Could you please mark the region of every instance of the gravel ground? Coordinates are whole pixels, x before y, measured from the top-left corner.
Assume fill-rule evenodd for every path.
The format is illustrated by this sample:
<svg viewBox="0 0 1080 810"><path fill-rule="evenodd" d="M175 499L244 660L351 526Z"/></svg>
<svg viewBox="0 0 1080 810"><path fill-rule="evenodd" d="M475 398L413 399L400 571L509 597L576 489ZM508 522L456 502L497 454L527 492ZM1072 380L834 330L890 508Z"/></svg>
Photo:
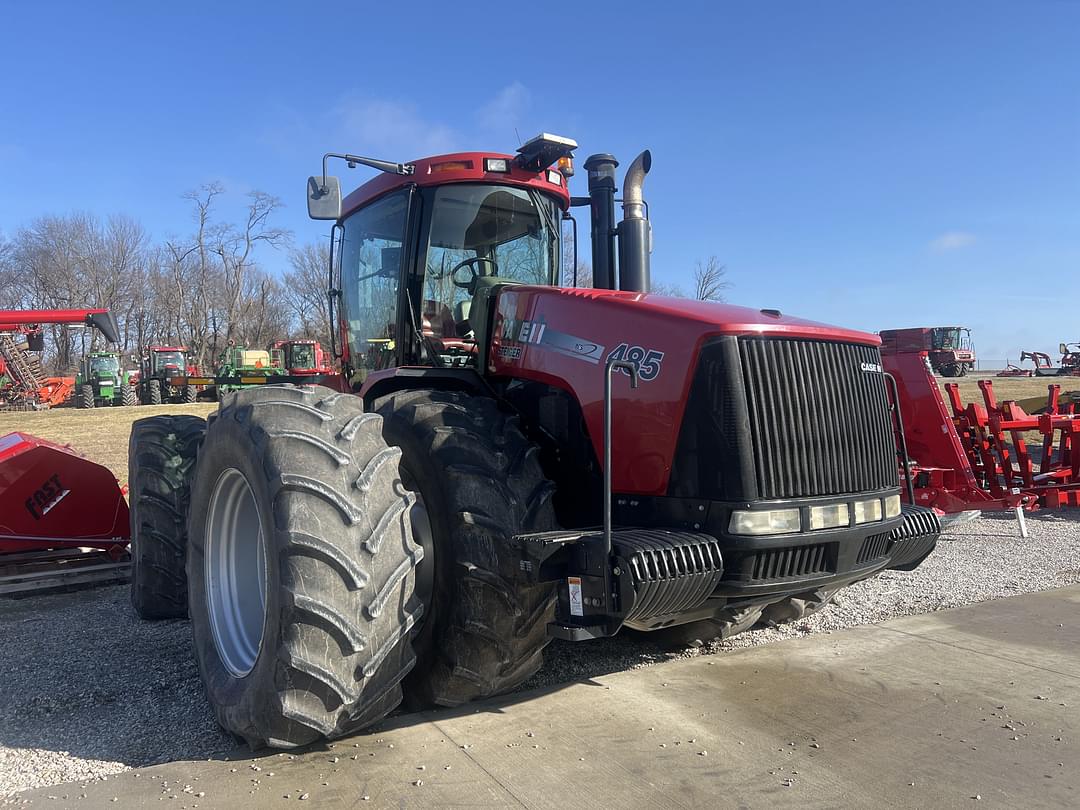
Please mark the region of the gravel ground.
<svg viewBox="0 0 1080 810"><path fill-rule="evenodd" d="M121 771L167 761L220 756L236 746L233 739L219 730L204 698L192 654L189 625L183 621L139 623L129 607L126 586L0 603L0 648L5 658L0 685L0 797L33 787L103 778ZM678 657L719 654L744 647L1077 583L1080 579L1080 510L1044 513L1028 518L1030 537L1021 541L1012 515L987 516L956 527L939 543L937 551L913 573L889 572L840 592L836 602L818 615L784 628L752 631L729 641L670 653L637 634L578 645L554 642L543 670L522 688L541 687L648 665Z"/></svg>

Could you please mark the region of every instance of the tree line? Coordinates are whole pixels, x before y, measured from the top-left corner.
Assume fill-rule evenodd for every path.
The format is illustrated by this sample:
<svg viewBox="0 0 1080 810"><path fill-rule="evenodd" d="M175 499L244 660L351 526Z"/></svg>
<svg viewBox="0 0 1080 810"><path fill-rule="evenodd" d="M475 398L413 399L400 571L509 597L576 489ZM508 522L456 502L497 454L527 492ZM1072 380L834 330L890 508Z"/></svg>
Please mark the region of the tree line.
<svg viewBox="0 0 1080 810"><path fill-rule="evenodd" d="M218 213L224 187L214 182L182 195L192 212L193 227L188 234L155 242L139 222L124 214L103 219L87 213L41 216L4 239L0 236L0 309L108 308L116 315L120 328L120 352L138 355L146 345L185 345L200 368L211 371L223 349L238 344L261 349L273 340L289 337L313 337L327 344L329 325L325 292L328 244L293 245L291 232L275 223L282 201L261 191L250 192L239 221L229 221ZM105 348L102 336L95 332L48 326L45 364L58 371L70 370L84 352ZM268 249L288 251L289 269L277 278L258 263L257 255Z"/></svg>
<svg viewBox="0 0 1080 810"><path fill-rule="evenodd" d="M0 234L0 309L108 308L116 315L120 329L120 352L137 356L147 345L184 345L201 370L212 371L221 352L232 345L262 348L272 341L287 337L312 337L328 346L330 326L326 294L329 240L295 246L290 232L274 221L282 205L278 198L260 191L249 192L241 218L231 222L218 212L224 187L212 182L182 195L192 214L192 228L186 235L155 242L137 220L122 213L103 219L88 213L40 216L6 239ZM101 334L51 325L46 330L45 366L59 372L70 371L85 352L105 348ZM697 263L693 274L694 290L688 293L676 285L654 282L654 293L722 302L727 287L726 268L713 256ZM571 240L564 237L563 285L591 286L591 267L579 257L575 274ZM268 250L287 251L289 268L278 278L259 264L256 255Z"/></svg>

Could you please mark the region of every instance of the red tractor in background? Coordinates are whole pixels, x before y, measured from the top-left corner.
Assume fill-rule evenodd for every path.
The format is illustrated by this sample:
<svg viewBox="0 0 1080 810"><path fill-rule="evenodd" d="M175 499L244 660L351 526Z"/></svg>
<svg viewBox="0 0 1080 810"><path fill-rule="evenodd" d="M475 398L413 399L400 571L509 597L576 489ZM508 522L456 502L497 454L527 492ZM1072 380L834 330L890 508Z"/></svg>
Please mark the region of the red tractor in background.
<svg viewBox="0 0 1080 810"><path fill-rule="evenodd" d="M934 372L946 377L961 377L974 370L977 362L975 350L968 327L946 326L944 327L928 327L889 330L883 330L879 333L882 341L883 351L918 352L925 352Z"/></svg>
<svg viewBox="0 0 1080 810"><path fill-rule="evenodd" d="M623 220L615 221L616 159L603 153L587 158L588 196L570 195L574 141L542 134L510 154L467 152L398 163L332 153L307 186L309 215L333 222L329 288L336 333L330 350L343 367L330 386L263 385L227 395L213 419L161 416L136 422L130 448L133 605L144 618L190 616L200 672L220 724L255 747L300 745L374 723L407 698L415 705L454 705L513 689L536 672L551 638L582 642L632 628L683 641L729 636L756 624L795 620L827 604L836 590L890 568L913 569L934 549L939 528L933 510L902 504L893 421L877 336L759 310L650 295L651 230L642 193L651 153L632 160L622 183ZM576 207L590 210L594 288L560 288L563 222ZM325 164L333 158L381 171L343 200Z"/></svg>
<svg viewBox="0 0 1080 810"><path fill-rule="evenodd" d="M292 377L311 377L313 382L322 382L322 378L327 378L336 374L332 361L318 341L311 339L290 339L275 341L269 348L273 363L280 368L285 375Z"/></svg>
<svg viewBox="0 0 1080 810"><path fill-rule="evenodd" d="M188 377L199 374L197 369L187 361L187 348L180 346L147 346L141 359L138 379L136 383L140 405L157 405L167 403L192 403L196 401L199 389L197 385L189 383Z"/></svg>
<svg viewBox="0 0 1080 810"><path fill-rule="evenodd" d="M119 342L119 328L114 315L108 309L66 309L61 310L0 310L0 407L15 409L44 409L62 404L71 396L76 384L75 376L51 376L46 374L37 355L44 350L44 326L50 324L97 328L109 343Z"/></svg>

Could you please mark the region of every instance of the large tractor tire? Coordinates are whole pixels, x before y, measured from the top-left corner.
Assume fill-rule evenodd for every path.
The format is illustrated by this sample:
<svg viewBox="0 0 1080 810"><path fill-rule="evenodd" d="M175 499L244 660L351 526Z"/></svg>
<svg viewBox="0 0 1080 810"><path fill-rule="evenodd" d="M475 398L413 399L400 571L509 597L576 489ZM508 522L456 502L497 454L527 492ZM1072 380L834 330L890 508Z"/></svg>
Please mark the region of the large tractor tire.
<svg viewBox="0 0 1080 810"><path fill-rule="evenodd" d="M74 398L75 407L79 409L85 408L85 404L83 398L83 394L84 386L77 386L76 389Z"/></svg>
<svg viewBox="0 0 1080 810"><path fill-rule="evenodd" d="M191 385L185 385L183 392L183 401L188 404L196 403L198 391L196 387Z"/></svg>
<svg viewBox="0 0 1080 810"><path fill-rule="evenodd" d="M402 681L416 663L411 640L424 608L415 594L416 570L424 551L414 543L410 517L415 497L402 486L399 470L400 451L385 444L380 417L364 412L361 399L325 388L276 385L250 389L232 396L210 424L199 458L192 488L188 557L189 605L197 659L207 694L220 724L255 749L268 746L288 748L346 734L381 719L401 703Z"/></svg>
<svg viewBox="0 0 1080 810"><path fill-rule="evenodd" d="M79 395L78 404L79 408L94 408L96 403L95 400L94 389L92 385L86 384L80 387L78 394Z"/></svg>
<svg viewBox="0 0 1080 810"><path fill-rule="evenodd" d="M161 381L156 379L151 379L147 382L148 390L148 404L153 405L158 405L162 404L162 388Z"/></svg>
<svg viewBox="0 0 1080 810"><path fill-rule="evenodd" d="M135 386L128 384L123 385L122 400L122 405L126 407L136 406L138 402L137 392Z"/></svg>
<svg viewBox="0 0 1080 810"><path fill-rule="evenodd" d="M199 448L206 431L206 421L200 417L162 415L139 420L134 423L129 442L129 491L132 567L130 590L132 606L142 619L172 619L187 617L187 579L186 574L187 518L190 496L190 485Z"/></svg>
<svg viewBox="0 0 1080 810"><path fill-rule="evenodd" d="M454 705L511 690L535 673L542 663L542 651L549 641L546 624L554 618L554 585L527 586L519 582L520 553L509 542L512 535L557 529L551 498L556 487L543 476L536 447L521 433L516 417L503 413L493 399L456 392L417 390L397 393L377 400L373 410L382 416L387 443L401 448L403 480L419 497L413 526L427 556L417 584L426 603L426 620L416 640L418 664L406 683L406 696L412 705Z"/></svg>

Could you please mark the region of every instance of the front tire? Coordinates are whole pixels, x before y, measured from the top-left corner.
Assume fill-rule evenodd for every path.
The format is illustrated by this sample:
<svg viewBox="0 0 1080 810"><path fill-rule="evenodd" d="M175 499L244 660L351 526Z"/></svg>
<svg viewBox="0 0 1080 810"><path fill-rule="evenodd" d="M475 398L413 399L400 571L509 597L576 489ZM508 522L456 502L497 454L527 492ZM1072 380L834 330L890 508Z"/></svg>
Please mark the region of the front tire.
<svg viewBox="0 0 1080 810"><path fill-rule="evenodd" d="M123 389L122 400L122 405L126 407L136 406L138 403L138 399L136 390L134 386L130 384L126 384Z"/></svg>
<svg viewBox="0 0 1080 810"><path fill-rule="evenodd" d="M186 404L192 404L196 402L198 391L193 385L185 385L183 399Z"/></svg>
<svg viewBox="0 0 1080 810"><path fill-rule="evenodd" d="M95 407L95 398L93 386L85 383L79 390L79 407L82 408L91 409Z"/></svg>
<svg viewBox="0 0 1080 810"><path fill-rule="evenodd" d="M158 405L162 404L162 390L161 381L155 379L151 379L147 382L149 393L149 404L154 405Z"/></svg>
<svg viewBox="0 0 1080 810"><path fill-rule="evenodd" d="M185 566L187 550L187 519L190 497L190 487L199 448L206 432L206 420L198 417L161 415L134 422L129 442L129 494L132 562L130 592L131 603L140 618L149 620L183 618L187 616L187 578Z"/></svg>
<svg viewBox="0 0 1080 810"><path fill-rule="evenodd" d="M425 550L429 558L420 574L428 615L415 643L419 662L406 684L406 693L413 704L451 706L512 690L536 672L542 664L542 652L548 643L547 625L554 617L555 585L524 585L519 580L519 553L508 543L513 535L557 528L551 500L555 487L543 476L536 447L523 436L515 417L506 413L490 398L449 391L415 390L397 393L375 401L374 411L382 416L387 443L402 448L404 483L418 494L430 531Z"/></svg>
<svg viewBox="0 0 1080 810"><path fill-rule="evenodd" d="M381 719L401 702L401 682L416 662L410 639L424 608L414 594L415 570L424 553L413 541L410 516L414 498L401 484L398 466L400 451L385 444L380 417L364 413L361 399L319 387L267 386L234 394L211 423L198 461L190 508L188 573L190 610L198 663L207 694L220 724L256 749L267 745L286 748L343 735Z"/></svg>

